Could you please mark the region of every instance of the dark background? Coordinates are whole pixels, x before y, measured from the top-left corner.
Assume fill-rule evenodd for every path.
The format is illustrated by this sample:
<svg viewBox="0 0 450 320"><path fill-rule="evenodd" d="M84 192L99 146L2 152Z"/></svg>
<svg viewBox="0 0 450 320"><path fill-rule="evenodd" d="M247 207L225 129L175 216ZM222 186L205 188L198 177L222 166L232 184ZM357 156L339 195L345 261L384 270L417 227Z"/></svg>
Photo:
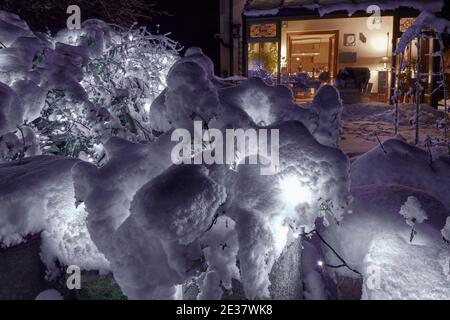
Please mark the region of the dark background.
<svg viewBox="0 0 450 320"><path fill-rule="evenodd" d="M75 4L80 6L82 21L93 18L97 18L109 22L129 27L134 21L138 21L140 25L146 25L150 31L156 32L158 23L161 33L171 33L170 37L179 42L184 48L182 55L186 49L192 46L201 47L206 55L210 57L218 69L220 56L220 43L213 35L220 33L220 0L214 0L0 0L0 10L4 10L18 14L22 19L26 21L32 30L44 32L48 30L53 34L66 27L66 21L69 16L66 12L68 5Z"/></svg>
<svg viewBox="0 0 450 320"><path fill-rule="evenodd" d="M171 16L163 15L154 17L152 22L153 26L160 23L160 29L162 33L171 32L171 38L181 43L186 49L192 46L201 47L206 55L212 59L216 68L216 74L219 74L220 46L219 41L215 39L214 35L220 33L220 13L219 0L160 0L158 5L154 8L167 11Z"/></svg>

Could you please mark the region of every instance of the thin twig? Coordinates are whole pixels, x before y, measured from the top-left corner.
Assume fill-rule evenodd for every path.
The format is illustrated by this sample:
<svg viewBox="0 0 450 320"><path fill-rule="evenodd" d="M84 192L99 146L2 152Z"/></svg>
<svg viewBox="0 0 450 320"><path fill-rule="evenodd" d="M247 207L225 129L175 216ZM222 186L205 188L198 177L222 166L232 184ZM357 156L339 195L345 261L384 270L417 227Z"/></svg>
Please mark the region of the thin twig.
<svg viewBox="0 0 450 320"><path fill-rule="evenodd" d="M387 152L384 147L379 138L377 134L376 137L376 138L381 148L386 155L387 153Z"/></svg>
<svg viewBox="0 0 450 320"><path fill-rule="evenodd" d="M340 268L344 267L357 274L363 277L363 275L357 270L350 267L347 263L337 252L320 234L317 230L314 230L306 234L306 235L314 233L318 236L318 237L334 254L342 263L341 265L332 265L326 264L327 267L334 268Z"/></svg>

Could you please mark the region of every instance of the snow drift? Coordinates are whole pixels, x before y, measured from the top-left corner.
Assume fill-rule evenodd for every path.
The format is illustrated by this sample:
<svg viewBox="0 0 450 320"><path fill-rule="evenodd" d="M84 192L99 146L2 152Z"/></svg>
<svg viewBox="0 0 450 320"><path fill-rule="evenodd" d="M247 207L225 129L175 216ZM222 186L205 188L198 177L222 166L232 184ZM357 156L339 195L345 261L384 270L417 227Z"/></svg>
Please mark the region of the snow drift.
<svg viewBox="0 0 450 320"><path fill-rule="evenodd" d="M79 161L60 157L41 156L28 158L16 163L0 164L0 245L5 248L22 242L27 235L41 233L43 243L41 258L48 268L48 278L53 278L58 275L58 265L77 265L86 270L109 270L109 264L93 243L88 232L85 221L87 214L83 206L75 207L74 190L71 169Z"/></svg>
<svg viewBox="0 0 450 320"><path fill-rule="evenodd" d="M450 184L450 160L446 157L441 157L430 163L430 155L426 151L410 145L399 139L389 139L383 143L384 150L379 146L373 149L360 157L352 164L351 171L351 175L352 187L374 184L382 185L397 184L421 190L426 192L438 199L450 209L450 198L446 189Z"/></svg>

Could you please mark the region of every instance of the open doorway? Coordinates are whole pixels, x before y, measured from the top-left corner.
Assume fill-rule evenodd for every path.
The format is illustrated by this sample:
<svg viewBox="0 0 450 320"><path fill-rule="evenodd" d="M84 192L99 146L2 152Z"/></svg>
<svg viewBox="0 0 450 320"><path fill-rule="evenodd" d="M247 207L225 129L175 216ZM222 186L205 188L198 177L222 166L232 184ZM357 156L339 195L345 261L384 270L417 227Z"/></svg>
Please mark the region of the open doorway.
<svg viewBox="0 0 450 320"><path fill-rule="evenodd" d="M310 101L314 96L321 84L333 80L337 72L337 61L338 51L339 31L334 30L330 31L300 32L287 33L287 57L282 72L283 82L291 84L297 101Z"/></svg>

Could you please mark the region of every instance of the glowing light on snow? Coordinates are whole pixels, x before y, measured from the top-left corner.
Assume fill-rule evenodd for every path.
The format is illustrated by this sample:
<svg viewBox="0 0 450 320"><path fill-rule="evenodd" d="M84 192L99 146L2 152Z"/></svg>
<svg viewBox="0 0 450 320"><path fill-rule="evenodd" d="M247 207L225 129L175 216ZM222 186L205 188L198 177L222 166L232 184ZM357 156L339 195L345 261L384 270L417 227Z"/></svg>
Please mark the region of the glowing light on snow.
<svg viewBox="0 0 450 320"><path fill-rule="evenodd" d="M319 267L323 267L324 263L323 261L319 260L317 263L317 264Z"/></svg>
<svg viewBox="0 0 450 320"><path fill-rule="evenodd" d="M150 103L149 99L146 99L145 103L144 104L144 109L146 113L149 113L150 111L151 105L151 101Z"/></svg>
<svg viewBox="0 0 450 320"><path fill-rule="evenodd" d="M295 206L301 203L305 203L310 201L312 197L310 189L306 186L301 183L297 177L291 175L281 179L280 185L282 192L282 198L284 202L290 205Z"/></svg>
<svg viewBox="0 0 450 320"><path fill-rule="evenodd" d="M282 252L287 243L289 228L284 222L284 217L280 215L278 215L273 218L270 223L270 228L273 236L274 242L274 246L276 250L277 255L281 255Z"/></svg>

